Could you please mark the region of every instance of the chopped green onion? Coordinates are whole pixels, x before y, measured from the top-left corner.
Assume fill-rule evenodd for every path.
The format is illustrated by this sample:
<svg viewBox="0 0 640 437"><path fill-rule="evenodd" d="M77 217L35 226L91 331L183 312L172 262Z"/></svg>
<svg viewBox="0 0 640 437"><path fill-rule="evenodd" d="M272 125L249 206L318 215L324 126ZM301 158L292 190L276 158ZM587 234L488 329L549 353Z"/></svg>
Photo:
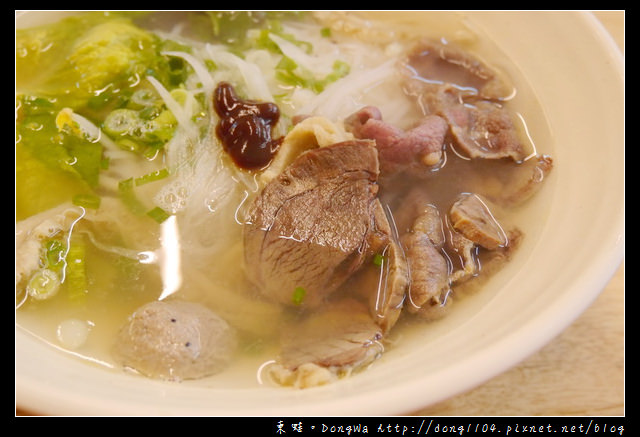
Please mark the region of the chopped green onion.
<svg viewBox="0 0 640 437"><path fill-rule="evenodd" d="M70 301L80 301L85 298L88 291L86 272L86 249L83 237L74 237L71 242L66 258L67 261L65 282L67 283L67 290Z"/></svg>
<svg viewBox="0 0 640 437"><path fill-rule="evenodd" d="M126 179L119 182L118 187L119 194L122 201L133 214L141 215L145 214L152 218L160 224L171 215L159 207L156 207L150 210L140 201L135 192L135 187L156 181L164 178L169 175L168 169L164 168L157 171L149 173L139 177Z"/></svg>
<svg viewBox="0 0 640 437"><path fill-rule="evenodd" d="M116 144L123 150L124 150L136 153L141 153L142 147L136 142L128 138L123 138L116 140Z"/></svg>
<svg viewBox="0 0 640 437"><path fill-rule="evenodd" d="M169 172L167 168L165 168L137 177L134 180L134 185L137 186L143 185L152 182L163 179L169 175Z"/></svg>
<svg viewBox="0 0 640 437"><path fill-rule="evenodd" d="M306 294L306 290L304 288L300 287L296 287L293 293L292 300L295 305L299 305L303 303L302 302Z"/></svg>
<svg viewBox="0 0 640 437"><path fill-rule="evenodd" d="M205 65L209 71L213 71L218 69L218 67L215 62L209 59L206 59L204 63L205 63Z"/></svg>
<svg viewBox="0 0 640 437"><path fill-rule="evenodd" d="M283 55L281 59L276 66L277 71L278 70L294 70L298 66L296 62L292 59L291 58Z"/></svg>
<svg viewBox="0 0 640 437"><path fill-rule="evenodd" d="M333 70L330 74L326 76L323 82L323 87L345 76L350 72L350 68L349 64L343 61L336 60L332 66Z"/></svg>
<svg viewBox="0 0 640 437"><path fill-rule="evenodd" d="M60 281L57 274L51 270L47 269L43 269L36 272L31 278L26 288L27 293L33 298L37 300L45 300L57 294L60 287Z"/></svg>
<svg viewBox="0 0 640 437"><path fill-rule="evenodd" d="M325 27L320 30L321 37L327 37L327 38L331 36L331 29L327 27Z"/></svg>
<svg viewBox="0 0 640 437"><path fill-rule="evenodd" d="M149 216L157 222L160 223L164 222L167 219L172 215L167 212L160 207L156 207L147 212L148 217Z"/></svg>
<svg viewBox="0 0 640 437"><path fill-rule="evenodd" d="M133 109L140 109L148 107L152 107L157 104L161 100L154 93L151 89L140 89L135 91L131 97L129 104Z"/></svg>
<svg viewBox="0 0 640 437"><path fill-rule="evenodd" d="M137 197L134 191L134 181L133 177L125 180L120 181L118 185L118 191L121 199L127 208L133 213L137 215L141 215L145 213L147 209L146 208Z"/></svg>
<svg viewBox="0 0 640 437"><path fill-rule="evenodd" d="M161 110L161 108L153 106L149 106L139 110L139 116L141 120L150 120L156 117L160 114Z"/></svg>
<svg viewBox="0 0 640 437"><path fill-rule="evenodd" d="M46 267L51 270L58 271L62 268L64 264L66 247L61 241L57 240L51 240L45 243L45 247L44 262Z"/></svg>
<svg viewBox="0 0 640 437"><path fill-rule="evenodd" d="M384 256L380 254L375 254L373 260L373 264L379 267L382 266L382 265L384 261Z"/></svg>
<svg viewBox="0 0 640 437"><path fill-rule="evenodd" d="M276 78L287 85L298 86L309 89L316 93L321 93L330 84L345 76L350 72L350 68L349 64L338 60L333 63L333 71L323 78L319 79L315 78L310 72L305 72L299 73L295 61L289 59L285 56L278 64L276 68Z"/></svg>
<svg viewBox="0 0 640 437"><path fill-rule="evenodd" d="M116 109L108 115L103 124L104 131L108 134L115 137L133 133L140 125L138 114L135 110L129 109Z"/></svg>
<svg viewBox="0 0 640 437"><path fill-rule="evenodd" d="M76 194L72 199L72 203L77 206L93 209L98 209L102 200L99 196L91 194Z"/></svg>
<svg viewBox="0 0 640 437"><path fill-rule="evenodd" d="M173 137L177 123L176 119L172 112L159 106L148 106L138 110L123 108L112 111L106 118L103 124L104 131L115 140L118 145L124 149L140 153L144 153L147 147L158 149ZM184 94L184 90L180 90Z"/></svg>

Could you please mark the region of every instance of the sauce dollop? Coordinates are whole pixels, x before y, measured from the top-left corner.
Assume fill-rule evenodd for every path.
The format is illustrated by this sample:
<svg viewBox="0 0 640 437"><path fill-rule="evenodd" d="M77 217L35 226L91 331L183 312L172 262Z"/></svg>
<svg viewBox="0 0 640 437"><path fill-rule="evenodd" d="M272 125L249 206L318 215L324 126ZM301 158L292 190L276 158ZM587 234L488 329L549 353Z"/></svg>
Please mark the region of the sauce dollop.
<svg viewBox="0 0 640 437"><path fill-rule="evenodd" d="M214 108L220 119L216 127L216 134L221 141L224 149L239 167L249 170L254 170L264 168L270 163L277 151L283 138L272 139L272 128L278 122L280 115L279 109L275 103L243 100L238 97L232 85L226 82L221 82L215 89L213 100Z"/></svg>

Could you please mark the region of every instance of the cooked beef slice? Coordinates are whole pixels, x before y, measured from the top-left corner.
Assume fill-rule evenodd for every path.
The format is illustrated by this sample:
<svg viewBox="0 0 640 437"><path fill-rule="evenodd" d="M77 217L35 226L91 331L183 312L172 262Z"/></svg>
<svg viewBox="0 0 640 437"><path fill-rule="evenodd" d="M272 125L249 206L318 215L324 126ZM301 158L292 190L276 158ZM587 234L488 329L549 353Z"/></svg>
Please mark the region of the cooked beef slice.
<svg viewBox="0 0 640 437"><path fill-rule="evenodd" d="M456 264L452 269L450 276L451 283L456 285L477 276L479 272L480 266L478 260L478 254L477 245L460 233L454 230L449 230L447 244L451 253L456 255L449 258Z"/></svg>
<svg viewBox="0 0 640 437"><path fill-rule="evenodd" d="M380 327L382 334L387 334L395 324L400 316L409 282L409 272L406 257L402 246L393 238L388 246L380 253L376 254L369 265L363 266L359 272L344 286L346 290L358 297L361 301L367 303L372 320Z"/></svg>
<svg viewBox="0 0 640 437"><path fill-rule="evenodd" d="M457 294L462 289L462 285L472 278L476 284L488 278L500 268L512 257L522 238L522 232L515 227L505 228L494 215L495 205L478 195L471 193L462 193L453 204L448 213L448 246L459 256L459 267L453 269L450 279Z"/></svg>
<svg viewBox="0 0 640 437"><path fill-rule="evenodd" d="M444 106L440 108L439 112L448 122L453 136L460 151L470 158L498 159L503 158L510 158L517 162L525 159L528 153L519 138L519 134L509 112L499 104L482 100L473 105L459 104Z"/></svg>
<svg viewBox="0 0 640 437"><path fill-rule="evenodd" d="M494 250L478 249L475 244L458 233L457 244L461 254L467 257L468 261L466 262L467 268L455 271L451 277L452 285L455 292L456 296L463 296L468 293L472 293L476 291L511 259L519 246L523 236L522 232L516 228L507 230L508 245ZM476 261L476 257L480 259L480 262ZM477 250L478 254L473 254Z"/></svg>
<svg viewBox="0 0 640 437"><path fill-rule="evenodd" d="M511 114L501 103L512 93L512 87L508 84L494 71L477 59L465 52L450 45L439 42L426 41L419 44L408 57L403 69L407 91L416 97L426 114L434 114L443 117L448 124L457 149L470 158L482 158L489 159L510 158L516 161L522 161L528 154L526 148L520 139L520 134Z"/></svg>
<svg viewBox="0 0 640 437"><path fill-rule="evenodd" d="M453 204L449 212L449 217L452 227L463 235L468 239L485 248L491 250L505 247L508 243L507 235L490 210L486 200L481 199L478 195L470 193L464 193Z"/></svg>
<svg viewBox="0 0 640 437"><path fill-rule="evenodd" d="M451 201L440 199L437 203L430 184L415 184L394 206L394 221L400 234L411 278L404 306L407 312L429 320L440 318L448 312L462 284L473 278L490 276L509 257L516 246L511 237L519 239L519 230L504 229L494 214L494 205L476 194L464 193L454 196Z"/></svg>
<svg viewBox="0 0 640 437"><path fill-rule="evenodd" d="M258 178L261 187L265 185L283 171L298 155L307 150L319 147L323 147L337 143L354 139L353 135L345 131L341 124L335 123L324 117L316 116L307 116L303 118L299 117L293 128L289 131L283 140L273 160L269 166L261 172Z"/></svg>
<svg viewBox="0 0 640 437"><path fill-rule="evenodd" d="M513 94L513 88L506 78L466 51L459 48L454 45L434 40L423 40L418 43L407 56L406 65L406 74L416 79L415 86L419 81L423 90L434 93L440 90L445 86L457 95L460 100L478 99L493 100L504 100Z"/></svg>
<svg viewBox="0 0 640 437"><path fill-rule="evenodd" d="M376 196L378 189L376 182L379 172L377 152L372 141L358 140L310 150L301 155L263 189L250 208L244 232L244 243L247 277L266 298L288 305L318 306L362 265L364 259L385 247L389 241L389 226L380 203ZM299 294L293 299L297 289L302 290L303 298Z"/></svg>
<svg viewBox="0 0 640 437"><path fill-rule="evenodd" d="M466 184L459 187L458 192L474 192L489 200L493 205L506 209L515 207L524 203L537 193L551 172L554 166L553 159L547 155L536 155L517 163L509 159L460 161L468 165L460 165L460 171L464 171Z"/></svg>
<svg viewBox="0 0 640 437"><path fill-rule="evenodd" d="M410 313L418 314L429 319L439 318L445 313L451 303L449 281L449 265L442 251L444 243L441 218L437 208L431 205L425 205L422 211L415 219L411 230L403 236L402 240L406 255L411 279L405 306Z"/></svg>
<svg viewBox="0 0 640 437"><path fill-rule="evenodd" d="M512 207L523 203L537 193L550 173L553 167L553 159L547 155L538 155L519 165L519 171L512 172L508 175L508 179L504 179L501 189L494 190L490 195L488 191L487 197L490 197L493 202L508 207Z"/></svg>
<svg viewBox="0 0 640 437"><path fill-rule="evenodd" d="M176 380L194 379L212 375L226 368L233 356L236 346L236 335L234 330L221 318L202 304L174 300L176 301L155 301L145 305L134 312L119 332L113 350L116 361L126 368L131 368L148 377Z"/></svg>
<svg viewBox="0 0 640 437"><path fill-rule="evenodd" d="M370 295L369 303L371 312L375 321L381 328L384 334L388 333L391 328L395 325L401 313L403 307L406 294L410 281L408 266L403 249L400 244L392 241L382 256L379 267L380 273L379 286L376 288L377 292Z"/></svg>
<svg viewBox="0 0 640 437"><path fill-rule="evenodd" d="M301 321L297 321L282 334L282 349L278 362L289 370L294 370L302 365L310 363L338 372L344 370L353 370L368 364L380 356L384 349L381 342L382 334L380 327L373 320L366 305L357 300L349 298L340 298L326 304L326 305L310 314Z"/></svg>
<svg viewBox="0 0 640 437"><path fill-rule="evenodd" d="M442 159L444 142L448 129L447 123L443 118L436 115L430 115L423 118L417 125L405 131L382 120L382 115L376 107L366 106L345 119L345 128L357 138L375 140L378 149L382 176L388 176L407 171L416 176L423 174L439 164Z"/></svg>

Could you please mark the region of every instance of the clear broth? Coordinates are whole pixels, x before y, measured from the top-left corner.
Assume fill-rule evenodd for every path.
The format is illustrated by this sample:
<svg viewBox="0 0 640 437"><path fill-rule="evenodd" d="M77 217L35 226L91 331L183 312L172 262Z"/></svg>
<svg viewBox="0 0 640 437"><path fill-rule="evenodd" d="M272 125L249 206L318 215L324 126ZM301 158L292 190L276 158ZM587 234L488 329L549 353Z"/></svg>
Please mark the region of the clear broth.
<svg viewBox="0 0 640 437"><path fill-rule="evenodd" d="M83 306L70 305L66 296L61 294L46 302L26 302L16 313L16 324L50 345L75 356L114 371L121 371L112 360L110 350L116 334L132 312L142 304L158 298L162 285L157 266L137 266L135 286L123 287L124 282L114 278L113 257L93 248L90 269L92 290ZM510 64L492 42L479 35L465 14L435 12L430 27L423 22L416 23L411 14L364 14L368 18L381 19L380 30L404 28L404 34L415 36L442 37L459 43L492 66L503 70L512 81L517 93L508 106L521 117L523 137L531 141L531 146L539 153L552 153L552 136L534 92L516 66ZM479 293L472 293L456 303L450 315L441 321L426 323L409 319L401 319L391 332L385 354L393 354L394 343L427 342L454 328L496 298L508 278L508 274L524 262L527 251L531 250L544 224L551 187L545 187L532 199L522 206L509 211L501 219L508 225L516 225L524 234L523 243L509 266L481 284ZM263 366L276 359L278 351L276 338L269 335L247 335L243 340L240 353L230 368L218 375L184 383L221 388L236 387L241 388L269 384L262 373ZM452 198L462 191L473 191L461 176L468 171L468 163L450 153L448 165L441 172L450 180L437 189L434 202L442 206L450 204ZM242 272L227 269L231 265L241 265L242 251L238 244L229 244L227 259L216 263L210 271L212 288L243 287ZM60 322L71 318L86 320L90 325L89 338L85 345L75 350L64 350L55 335ZM247 314L256 313L262 316L252 328L253 332L276 332L278 323L270 315L283 316L280 312L269 306L248 309ZM188 289L188 278L186 284L178 294L188 299L208 301L202 290ZM229 238L241 241L241 226L230 216ZM430 28L429 35L424 35L424 28ZM361 103L369 103L366 96ZM384 358L373 365L385 362ZM375 98L369 102L376 104Z"/></svg>

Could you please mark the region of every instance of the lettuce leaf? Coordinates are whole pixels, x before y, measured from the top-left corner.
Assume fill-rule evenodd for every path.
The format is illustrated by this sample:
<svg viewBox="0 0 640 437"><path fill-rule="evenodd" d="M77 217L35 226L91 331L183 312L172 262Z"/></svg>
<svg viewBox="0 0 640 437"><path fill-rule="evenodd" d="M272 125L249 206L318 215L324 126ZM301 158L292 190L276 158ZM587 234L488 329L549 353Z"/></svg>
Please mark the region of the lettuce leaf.
<svg viewBox="0 0 640 437"><path fill-rule="evenodd" d="M185 79L184 65L179 61L160 55L165 48L164 43L155 35L135 25L125 13L99 13L87 13L69 17L54 23L30 29L20 29L16 31L16 52L17 90L46 97L55 97L59 106L71 108L75 111L87 106L94 108L110 101L116 105L121 101L123 90L131 91L146 75L152 75L169 88L175 87Z"/></svg>

